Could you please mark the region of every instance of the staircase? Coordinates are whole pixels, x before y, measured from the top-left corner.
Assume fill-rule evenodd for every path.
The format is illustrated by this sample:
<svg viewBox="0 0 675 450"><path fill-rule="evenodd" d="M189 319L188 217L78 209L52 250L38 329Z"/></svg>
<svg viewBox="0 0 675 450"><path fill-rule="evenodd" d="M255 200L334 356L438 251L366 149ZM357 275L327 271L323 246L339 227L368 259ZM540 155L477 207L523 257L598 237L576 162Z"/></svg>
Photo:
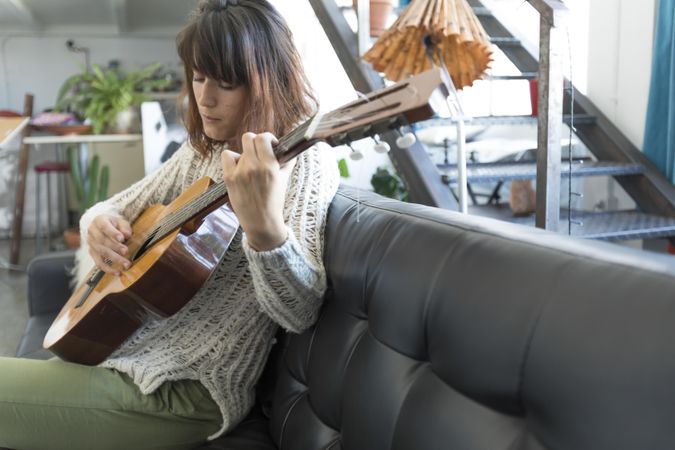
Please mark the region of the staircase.
<svg viewBox="0 0 675 450"><path fill-rule="evenodd" d="M675 237L675 188L619 130L581 93L573 87L565 91L563 121L570 122L570 90L574 88L574 124L576 135L594 156L594 160L573 160L570 171L566 162L562 164L561 176L565 177L612 176L637 204L637 211L572 211L560 210L560 232L593 239L616 240ZM392 162L408 186L412 201L457 210L457 203L449 187L457 183L457 167L450 164L437 164L434 171L425 146L418 142L413 149L401 150L390 142ZM382 86L382 79L367 66L356 58L356 37L333 0L309 0L356 89L362 91L369 91ZM478 0L468 0L494 44L500 48L522 74L515 76L493 76L492 79L536 79L538 70L538 61L517 36L517 32L508 29ZM508 180L536 179L536 162L492 162L488 163L470 163L467 168L468 183L498 182L496 189ZM513 217L508 206L474 205L469 212L534 226L534 217ZM471 125L514 125L536 121L536 117L522 116L493 116L473 118ZM420 126L439 126L433 120ZM567 227L568 222L584 226Z"/></svg>
<svg viewBox="0 0 675 450"><path fill-rule="evenodd" d="M576 135L596 158L597 162L582 165L574 164L571 173L565 171L567 164L563 164L562 176L613 176L637 205L637 211L573 212L575 220L583 223L584 227L575 227L575 234L588 238L618 240L675 236L675 188L647 159L592 103L588 98L571 86L564 94L563 109L564 121L569 123L570 113L570 90L574 89L574 123ZM538 62L513 31L508 29L478 0L468 0L494 44L498 46L522 73L523 78L531 78L538 71ZM510 166L495 168L485 167L479 175L497 177L502 176L506 179L516 179L535 178L535 174L521 166ZM561 211L561 226L567 219L567 211ZM485 118L481 120L500 122L505 118ZM523 223L530 219L512 218L511 221Z"/></svg>

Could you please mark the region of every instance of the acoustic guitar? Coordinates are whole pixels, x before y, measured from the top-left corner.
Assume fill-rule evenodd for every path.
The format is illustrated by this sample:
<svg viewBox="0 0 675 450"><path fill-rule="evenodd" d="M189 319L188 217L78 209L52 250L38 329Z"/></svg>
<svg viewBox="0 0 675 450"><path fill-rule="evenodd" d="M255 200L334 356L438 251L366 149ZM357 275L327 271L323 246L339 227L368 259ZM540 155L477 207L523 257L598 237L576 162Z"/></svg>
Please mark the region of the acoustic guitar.
<svg viewBox="0 0 675 450"><path fill-rule="evenodd" d="M145 210L132 225L132 236L127 242L131 266L119 276L108 274L97 268L91 271L85 282L78 286L51 326L44 340L44 347L65 360L94 366L103 361L131 335L147 321L171 316L180 310L196 293L211 274L224 255L239 226L236 217L230 208L225 185L204 176L168 205L154 205ZM324 141L333 147L437 116L438 111L447 110L448 85L444 73L436 68L373 92L330 113L316 116L280 139L274 150L280 163L286 162L319 141Z"/></svg>

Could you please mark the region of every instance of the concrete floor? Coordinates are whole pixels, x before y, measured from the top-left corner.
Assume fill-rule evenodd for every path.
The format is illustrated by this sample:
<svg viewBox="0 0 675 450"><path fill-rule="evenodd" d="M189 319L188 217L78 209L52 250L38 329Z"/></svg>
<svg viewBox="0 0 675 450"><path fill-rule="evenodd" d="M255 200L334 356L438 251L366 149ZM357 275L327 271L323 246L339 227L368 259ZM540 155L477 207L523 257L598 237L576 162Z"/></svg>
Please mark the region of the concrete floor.
<svg viewBox="0 0 675 450"><path fill-rule="evenodd" d="M10 240L0 240L0 356L13 356L16 350L28 317L28 312L26 302L26 274L22 271L7 270L6 265L9 259L10 247ZM24 240L21 246L20 265L24 268L34 251L34 240Z"/></svg>

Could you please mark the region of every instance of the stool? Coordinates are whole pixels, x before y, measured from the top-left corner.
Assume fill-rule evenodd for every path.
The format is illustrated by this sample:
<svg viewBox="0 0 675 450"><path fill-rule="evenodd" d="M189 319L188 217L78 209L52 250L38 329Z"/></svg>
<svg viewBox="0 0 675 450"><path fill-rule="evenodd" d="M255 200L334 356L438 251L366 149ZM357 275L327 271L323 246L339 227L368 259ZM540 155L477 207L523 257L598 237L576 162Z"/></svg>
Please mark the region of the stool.
<svg viewBox="0 0 675 450"><path fill-rule="evenodd" d="M36 174L36 250L39 254L41 250L40 227L40 179L42 174L47 173L47 246L48 252L51 248L51 209L51 173L65 173L70 171L70 167L68 163L49 161L34 165L34 170ZM59 225L61 222L61 190L62 182L57 184L58 193L57 191L59 206Z"/></svg>

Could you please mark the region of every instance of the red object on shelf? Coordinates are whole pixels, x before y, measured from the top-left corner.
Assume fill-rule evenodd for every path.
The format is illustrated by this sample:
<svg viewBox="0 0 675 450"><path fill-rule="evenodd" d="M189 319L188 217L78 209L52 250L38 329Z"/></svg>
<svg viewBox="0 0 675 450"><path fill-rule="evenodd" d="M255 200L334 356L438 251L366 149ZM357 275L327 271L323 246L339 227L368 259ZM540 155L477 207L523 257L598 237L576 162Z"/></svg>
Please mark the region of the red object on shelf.
<svg viewBox="0 0 675 450"><path fill-rule="evenodd" d="M35 172L41 173L52 172L70 172L70 167L68 163L57 162L53 161L47 161L42 163L36 164L34 167Z"/></svg>
<svg viewBox="0 0 675 450"><path fill-rule="evenodd" d="M530 96L532 113L530 114L533 116L538 116L538 80L536 79L529 80Z"/></svg>
<svg viewBox="0 0 675 450"><path fill-rule="evenodd" d="M675 255L675 244L672 243L674 242L668 241L668 245L667 252L670 254Z"/></svg>

